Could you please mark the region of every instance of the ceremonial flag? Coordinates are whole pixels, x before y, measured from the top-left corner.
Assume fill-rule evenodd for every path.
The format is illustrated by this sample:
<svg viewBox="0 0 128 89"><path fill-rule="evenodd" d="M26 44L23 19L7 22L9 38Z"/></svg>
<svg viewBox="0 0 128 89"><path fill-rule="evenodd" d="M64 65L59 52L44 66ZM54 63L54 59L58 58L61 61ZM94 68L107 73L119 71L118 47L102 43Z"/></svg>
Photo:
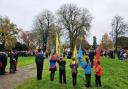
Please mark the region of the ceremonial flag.
<svg viewBox="0 0 128 89"><path fill-rule="evenodd" d="M99 47L96 53L96 56L94 60L94 68L96 65L98 60L99 61L100 60L100 56L101 48Z"/></svg>
<svg viewBox="0 0 128 89"><path fill-rule="evenodd" d="M56 53L59 57L60 55L60 46L58 36L58 34L56 34Z"/></svg>
<svg viewBox="0 0 128 89"><path fill-rule="evenodd" d="M77 52L76 45L75 45L73 53L73 58L77 58Z"/></svg>
<svg viewBox="0 0 128 89"><path fill-rule="evenodd" d="M78 51L78 56L77 54L78 59L80 56L82 58L83 57L83 53L81 47L80 47Z"/></svg>

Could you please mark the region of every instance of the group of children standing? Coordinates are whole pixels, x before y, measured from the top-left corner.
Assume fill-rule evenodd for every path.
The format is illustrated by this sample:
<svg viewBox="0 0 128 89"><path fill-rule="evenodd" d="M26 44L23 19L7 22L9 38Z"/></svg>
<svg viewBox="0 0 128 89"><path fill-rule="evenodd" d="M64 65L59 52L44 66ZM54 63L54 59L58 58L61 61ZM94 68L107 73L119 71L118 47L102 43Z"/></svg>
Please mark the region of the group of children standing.
<svg viewBox="0 0 128 89"><path fill-rule="evenodd" d="M91 85L91 65L90 61L88 57L86 57L86 62L84 62L82 61L82 57L78 57L78 63L76 59L77 58L72 58L72 63L71 61L70 66L72 74L72 83L74 87L77 83L77 75L78 71L77 68L78 70L78 65L80 65L84 70L85 74L86 82L85 86L88 87L92 86ZM60 56L60 58L57 58L59 57L55 54L53 55L52 56L50 60L50 67L49 69L51 73L50 74L50 80L53 81L54 79L54 77L56 69L56 61L59 65L59 81L62 85L62 83L66 84L66 68L65 70L66 66L66 62L63 57L64 56ZM95 80L96 86L102 86L101 83L102 68L99 61L98 61L96 66L95 67Z"/></svg>

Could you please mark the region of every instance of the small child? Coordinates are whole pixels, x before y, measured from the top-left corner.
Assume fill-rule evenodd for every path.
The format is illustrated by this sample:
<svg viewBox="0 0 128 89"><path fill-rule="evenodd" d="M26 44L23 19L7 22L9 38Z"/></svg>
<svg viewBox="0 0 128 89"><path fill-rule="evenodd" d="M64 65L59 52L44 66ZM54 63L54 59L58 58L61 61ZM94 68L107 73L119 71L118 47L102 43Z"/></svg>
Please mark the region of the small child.
<svg viewBox="0 0 128 89"><path fill-rule="evenodd" d="M53 81L54 79L55 72L56 70L56 65L57 57L54 53L54 56L53 54L50 60L50 66L49 71L51 71L50 76L50 80Z"/></svg>
<svg viewBox="0 0 128 89"><path fill-rule="evenodd" d="M62 80L63 78L63 83L66 84L66 71L65 70L66 62L63 58L63 56L61 56L59 61L58 59L57 61L59 65L59 81L62 85Z"/></svg>
<svg viewBox="0 0 128 89"><path fill-rule="evenodd" d="M78 63L77 63L75 58L72 58L72 63L70 65L71 70L72 74L72 80L73 86L75 86L77 82L77 73Z"/></svg>
<svg viewBox="0 0 128 89"><path fill-rule="evenodd" d="M102 69L101 64L100 66L100 61L97 61L97 63L95 69L95 82L97 87L99 84L100 88L102 86L101 81Z"/></svg>
<svg viewBox="0 0 128 89"><path fill-rule="evenodd" d="M86 57L86 62L84 62L82 61L82 57L78 57L78 59L80 66L84 69L86 81L86 85L85 83L86 87L90 87L91 85L91 64L89 58L90 57Z"/></svg>

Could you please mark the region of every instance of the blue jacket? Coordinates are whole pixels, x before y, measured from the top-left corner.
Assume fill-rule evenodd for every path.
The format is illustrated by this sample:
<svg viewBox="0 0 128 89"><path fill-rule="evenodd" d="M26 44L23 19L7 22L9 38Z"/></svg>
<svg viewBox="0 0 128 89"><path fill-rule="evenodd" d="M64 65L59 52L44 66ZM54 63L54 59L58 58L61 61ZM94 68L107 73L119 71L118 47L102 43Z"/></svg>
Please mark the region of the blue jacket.
<svg viewBox="0 0 128 89"><path fill-rule="evenodd" d="M37 53L35 57L35 62L38 63L42 63L44 61L44 57L43 53L39 52L41 53Z"/></svg>
<svg viewBox="0 0 128 89"><path fill-rule="evenodd" d="M78 60L80 65L84 70L85 74L91 74L91 63L87 63L89 64L82 62L82 58L80 57L78 57Z"/></svg>

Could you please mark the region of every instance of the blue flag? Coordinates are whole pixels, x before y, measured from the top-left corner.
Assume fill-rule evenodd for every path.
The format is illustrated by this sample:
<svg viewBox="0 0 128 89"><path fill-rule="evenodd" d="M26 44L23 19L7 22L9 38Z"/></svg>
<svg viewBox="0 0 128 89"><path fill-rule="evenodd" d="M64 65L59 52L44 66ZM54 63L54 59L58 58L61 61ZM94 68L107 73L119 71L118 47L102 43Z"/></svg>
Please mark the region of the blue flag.
<svg viewBox="0 0 128 89"><path fill-rule="evenodd" d="M78 51L77 57L80 58L78 57L82 58L83 54L81 47L80 47Z"/></svg>

